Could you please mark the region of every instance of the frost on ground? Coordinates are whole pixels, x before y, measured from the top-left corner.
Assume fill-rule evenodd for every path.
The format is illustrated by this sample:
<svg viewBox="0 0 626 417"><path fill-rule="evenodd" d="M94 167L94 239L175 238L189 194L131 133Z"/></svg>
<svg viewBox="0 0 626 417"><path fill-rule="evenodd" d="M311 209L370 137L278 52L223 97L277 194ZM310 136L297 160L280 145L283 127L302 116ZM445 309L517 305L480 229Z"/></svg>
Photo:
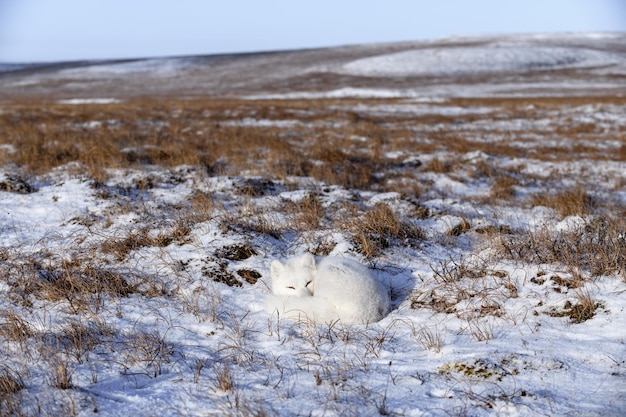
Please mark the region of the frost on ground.
<svg viewBox="0 0 626 417"><path fill-rule="evenodd" d="M626 99L615 96L431 99L391 95L355 99L345 95L265 97L257 100L168 98L3 102L0 114L0 415L193 415L249 415L552 416L619 416L626 407L626 326ZM264 312L264 297L270 293L270 264L304 252L346 257L365 263L389 290L392 312L377 323L355 326L289 320Z"/></svg>

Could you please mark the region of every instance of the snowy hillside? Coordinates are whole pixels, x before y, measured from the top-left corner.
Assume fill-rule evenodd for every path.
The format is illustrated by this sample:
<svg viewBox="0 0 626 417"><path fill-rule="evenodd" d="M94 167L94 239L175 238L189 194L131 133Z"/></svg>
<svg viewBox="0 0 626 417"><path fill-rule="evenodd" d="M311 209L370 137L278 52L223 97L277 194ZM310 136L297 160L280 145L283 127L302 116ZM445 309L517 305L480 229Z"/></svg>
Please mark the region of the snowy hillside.
<svg viewBox="0 0 626 417"><path fill-rule="evenodd" d="M316 94L340 89L345 92L378 97L390 90L405 96L475 96L484 94L535 95L540 88L545 94L570 95L624 91L622 79L626 73L626 36L622 33L591 33L587 34L538 35L462 38L451 38L438 41L352 46L336 48L249 54L161 58L137 60L61 63L28 67L21 71L0 72L0 86L7 97L44 94L62 98L69 98L115 94L120 97L154 94L233 96L268 94Z"/></svg>
<svg viewBox="0 0 626 417"><path fill-rule="evenodd" d="M626 405L626 34L569 34L471 38L244 55L150 59L124 62L57 63L0 72L0 126L0 416L74 415L79 416L347 416L622 416ZM271 293L270 263L307 252L349 258L367 265L387 290L392 309L382 320L366 325L290 320L264 310L264 298Z"/></svg>

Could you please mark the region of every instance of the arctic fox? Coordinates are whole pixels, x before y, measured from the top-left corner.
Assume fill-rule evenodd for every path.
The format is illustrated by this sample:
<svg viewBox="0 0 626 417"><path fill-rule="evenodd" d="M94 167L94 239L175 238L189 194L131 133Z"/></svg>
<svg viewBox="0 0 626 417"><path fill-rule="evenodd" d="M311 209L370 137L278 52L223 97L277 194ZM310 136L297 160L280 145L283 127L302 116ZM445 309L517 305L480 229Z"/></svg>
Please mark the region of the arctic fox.
<svg viewBox="0 0 626 417"><path fill-rule="evenodd" d="M284 264L274 260L271 265L271 273L273 293L266 298L266 311L270 313L277 311L281 317L308 319L319 323L340 320L347 324L365 324L375 322L381 319L389 312L390 303L387 291L376 279L367 267L355 261L339 257L327 257L316 260L312 254L307 254L287 260Z"/></svg>

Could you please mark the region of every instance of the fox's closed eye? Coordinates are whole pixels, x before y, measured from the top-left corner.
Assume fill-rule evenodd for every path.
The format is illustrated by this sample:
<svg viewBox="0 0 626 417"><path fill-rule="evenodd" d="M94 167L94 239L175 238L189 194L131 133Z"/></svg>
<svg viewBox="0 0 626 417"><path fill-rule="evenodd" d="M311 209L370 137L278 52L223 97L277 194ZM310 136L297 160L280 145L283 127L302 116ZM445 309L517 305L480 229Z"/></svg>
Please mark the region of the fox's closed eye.
<svg viewBox="0 0 626 417"><path fill-rule="evenodd" d="M306 283L305 287L307 287L313 282L311 281L310 281Z"/></svg>
<svg viewBox="0 0 626 417"><path fill-rule="evenodd" d="M289 286L286 288L290 289L295 290L295 287L293 286Z"/></svg>

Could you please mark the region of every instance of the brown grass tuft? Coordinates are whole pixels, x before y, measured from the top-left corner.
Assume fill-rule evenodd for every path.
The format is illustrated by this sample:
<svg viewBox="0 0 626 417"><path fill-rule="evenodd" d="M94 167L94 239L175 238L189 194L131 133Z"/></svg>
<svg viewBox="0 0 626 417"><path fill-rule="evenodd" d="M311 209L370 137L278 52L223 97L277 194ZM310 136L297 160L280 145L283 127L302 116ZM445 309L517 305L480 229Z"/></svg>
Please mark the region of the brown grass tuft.
<svg viewBox="0 0 626 417"><path fill-rule="evenodd" d="M599 204L597 200L581 187L572 189L557 193L536 194L532 197L531 206L542 206L551 208L558 212L563 217L576 215L581 216L592 214Z"/></svg>
<svg viewBox="0 0 626 417"><path fill-rule="evenodd" d="M507 201L515 197L515 191L514 187L518 185L519 181L515 178L511 176L498 176L494 181L491 187L491 191L490 196L494 199Z"/></svg>
<svg viewBox="0 0 626 417"><path fill-rule="evenodd" d="M250 257L258 255L258 251L248 243L242 244L234 244L225 246L221 248L216 251L215 256L219 258L223 258L227 259L231 261L241 261L250 258Z"/></svg>
<svg viewBox="0 0 626 417"><path fill-rule="evenodd" d="M437 173L441 173L445 174L451 172L454 164L449 160L443 160L439 158L433 158L422 170Z"/></svg>
<svg viewBox="0 0 626 417"><path fill-rule="evenodd" d="M18 373L3 365L0 368L0 406L5 398L11 394L15 394L25 388L24 383L21 377Z"/></svg>
<svg viewBox="0 0 626 417"><path fill-rule="evenodd" d="M594 317L597 309L602 307L601 303L598 302L592 298L588 291L581 290L576 293L576 302L574 303L568 300L565 304L563 310L559 311L555 309L551 309L547 314L553 317L569 317L572 323L581 323Z"/></svg>
<svg viewBox="0 0 626 417"><path fill-rule="evenodd" d="M235 387L232 375L229 368L226 364L216 364L214 368L215 376L216 377L215 382L216 388L222 391L233 391Z"/></svg>
<svg viewBox="0 0 626 417"><path fill-rule="evenodd" d="M446 233L449 236L457 237L471 230L472 226L470 221L464 217L462 217L460 222L449 229Z"/></svg>
<svg viewBox="0 0 626 417"><path fill-rule="evenodd" d="M20 416L25 415L20 393L25 387L23 379L26 375L23 374L12 369L5 365L0 365L0 416Z"/></svg>
<svg viewBox="0 0 626 417"><path fill-rule="evenodd" d="M303 231L315 230L320 227L320 223L326 213L319 198L313 195L308 195L300 201L295 203L287 202L287 210L291 215L291 220L292 228L296 230Z"/></svg>
<svg viewBox="0 0 626 417"><path fill-rule="evenodd" d="M353 239L359 250L365 257L372 258L378 255L380 251L391 246L394 241L399 241L403 244L407 244L411 246L417 246L419 241L425 239L425 233L418 227L408 221L403 220L392 210L390 206L384 203L377 203L374 208L365 212L362 216L355 218L348 219L345 226L349 232L353 233Z"/></svg>
<svg viewBox="0 0 626 417"><path fill-rule="evenodd" d="M236 210L224 212L221 220L221 224L224 230L236 230L245 234L264 234L272 237L275 239L279 239L284 231L288 228L283 222L277 213L270 209L257 207L251 203Z"/></svg>
<svg viewBox="0 0 626 417"><path fill-rule="evenodd" d="M34 335L31 325L25 320L12 310L0 309L0 335L8 339L23 343L29 338Z"/></svg>

